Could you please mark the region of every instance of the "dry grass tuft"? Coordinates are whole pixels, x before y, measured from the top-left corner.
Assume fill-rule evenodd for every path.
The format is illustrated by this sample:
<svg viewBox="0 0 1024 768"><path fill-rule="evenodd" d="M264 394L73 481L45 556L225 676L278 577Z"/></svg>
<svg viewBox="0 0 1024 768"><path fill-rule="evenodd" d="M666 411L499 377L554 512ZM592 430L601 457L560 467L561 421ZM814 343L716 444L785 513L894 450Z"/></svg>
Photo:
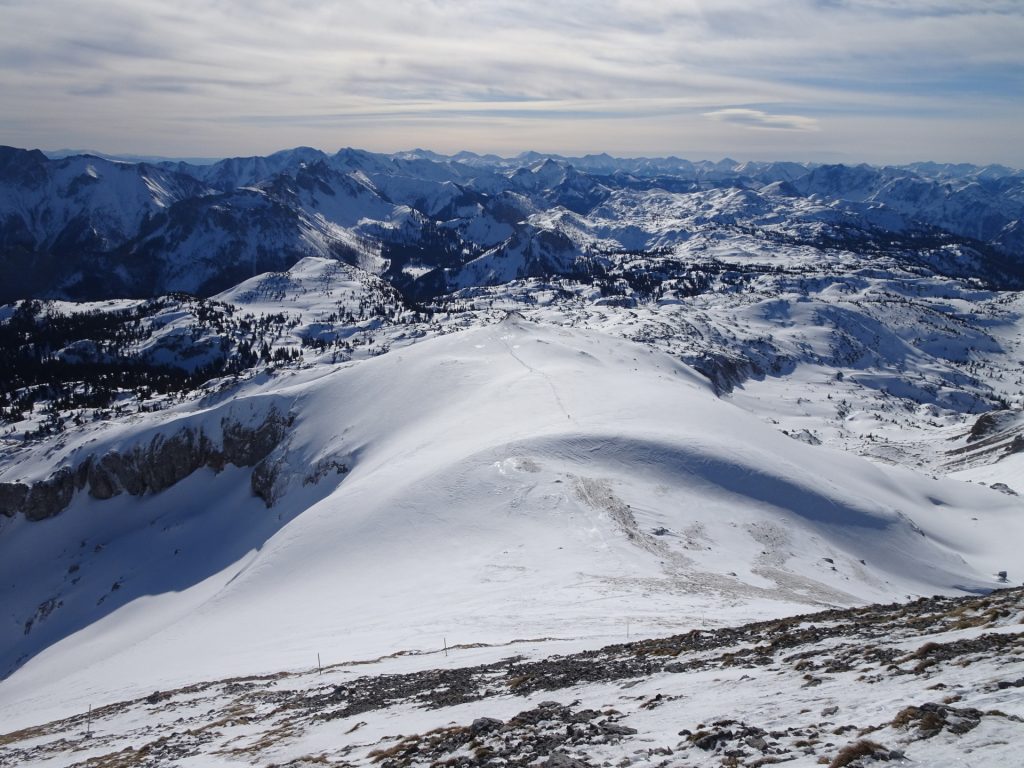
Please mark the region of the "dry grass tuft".
<svg viewBox="0 0 1024 768"><path fill-rule="evenodd" d="M865 739L862 739L843 748L839 752L829 765L829 768L842 768L849 765L856 760L862 757L868 757L880 752L887 754L888 750L884 747L876 742Z"/></svg>

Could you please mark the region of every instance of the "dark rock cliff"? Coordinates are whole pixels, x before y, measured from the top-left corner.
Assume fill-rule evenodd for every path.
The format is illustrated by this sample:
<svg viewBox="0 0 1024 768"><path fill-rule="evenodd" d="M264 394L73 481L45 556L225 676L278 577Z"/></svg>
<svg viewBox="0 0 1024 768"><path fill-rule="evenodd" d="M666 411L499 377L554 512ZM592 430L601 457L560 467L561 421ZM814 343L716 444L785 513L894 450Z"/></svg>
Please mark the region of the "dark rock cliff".
<svg viewBox="0 0 1024 768"><path fill-rule="evenodd" d="M109 499L123 493L136 496L159 492L175 484L204 466L219 471L229 463L239 467L257 467L252 480L253 492L271 506L276 499L263 481L276 472L262 463L283 440L292 420L272 407L263 422L254 427L226 418L222 420L220 445L200 427L185 427L172 434L158 434L146 443L137 444L124 451L113 450L100 455L92 455L74 467L61 467L44 480L33 483L0 483L0 509L8 518L20 513L30 520L36 521L56 516L68 506L76 492L87 488L90 496L97 499Z"/></svg>

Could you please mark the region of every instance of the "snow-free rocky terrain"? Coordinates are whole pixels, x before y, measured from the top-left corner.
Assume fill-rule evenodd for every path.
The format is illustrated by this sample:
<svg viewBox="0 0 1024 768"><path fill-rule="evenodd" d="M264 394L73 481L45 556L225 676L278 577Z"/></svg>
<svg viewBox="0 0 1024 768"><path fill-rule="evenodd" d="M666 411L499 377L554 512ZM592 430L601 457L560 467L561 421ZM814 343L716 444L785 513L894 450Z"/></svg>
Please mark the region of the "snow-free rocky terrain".
<svg viewBox="0 0 1024 768"><path fill-rule="evenodd" d="M4 148L0 157L0 361L0 760L17 765L402 764L426 763L674 765L863 764L882 759L1011 766L1020 731L1021 633L1021 544L1024 540L1024 264L1020 236L1024 174L1008 168L925 164L894 168L578 157L290 152L205 165L129 163Z"/></svg>

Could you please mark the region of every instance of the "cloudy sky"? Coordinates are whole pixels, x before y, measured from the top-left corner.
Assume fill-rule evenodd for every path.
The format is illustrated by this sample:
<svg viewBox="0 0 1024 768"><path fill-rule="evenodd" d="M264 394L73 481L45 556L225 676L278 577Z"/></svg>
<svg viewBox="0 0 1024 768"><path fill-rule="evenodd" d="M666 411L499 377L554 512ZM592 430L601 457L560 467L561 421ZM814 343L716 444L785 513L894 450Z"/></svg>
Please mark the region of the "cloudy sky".
<svg viewBox="0 0 1024 768"><path fill-rule="evenodd" d="M48 149L89 148L107 152L199 156L263 154L286 147L309 144L331 152L345 145L387 152L417 147L512 154L528 149L569 154L606 151L614 154L885 162L922 160L1024 163L1024 0L425 0L0 0L0 143Z"/></svg>

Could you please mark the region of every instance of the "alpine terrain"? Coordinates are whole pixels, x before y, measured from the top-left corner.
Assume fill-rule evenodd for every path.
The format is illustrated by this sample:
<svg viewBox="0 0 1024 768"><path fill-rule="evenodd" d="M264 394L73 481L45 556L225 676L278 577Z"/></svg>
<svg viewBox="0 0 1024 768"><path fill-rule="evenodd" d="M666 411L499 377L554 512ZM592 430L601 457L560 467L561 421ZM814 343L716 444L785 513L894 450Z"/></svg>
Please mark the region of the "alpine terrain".
<svg viewBox="0 0 1024 768"><path fill-rule="evenodd" d="M1024 719L1024 170L926 162L892 167L586 156L325 152L308 148L207 163L143 161L2 147L0 163L0 765L79 766L607 766L1018 765Z"/></svg>

